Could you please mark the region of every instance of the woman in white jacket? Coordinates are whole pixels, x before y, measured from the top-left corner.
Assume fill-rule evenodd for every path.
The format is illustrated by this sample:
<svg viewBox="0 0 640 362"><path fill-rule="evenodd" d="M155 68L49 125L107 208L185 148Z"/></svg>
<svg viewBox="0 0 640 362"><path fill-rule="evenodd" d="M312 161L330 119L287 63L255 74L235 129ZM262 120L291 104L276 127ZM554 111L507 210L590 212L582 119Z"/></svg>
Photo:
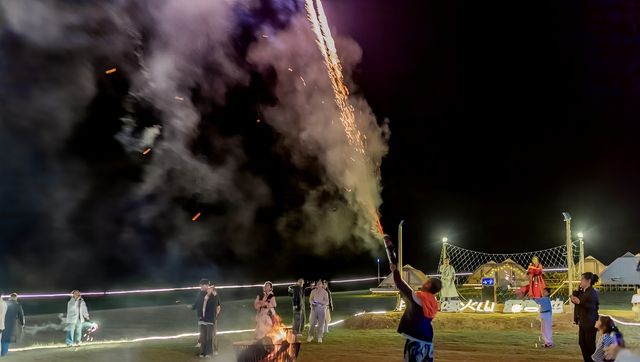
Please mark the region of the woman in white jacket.
<svg viewBox="0 0 640 362"><path fill-rule="evenodd" d="M67 305L66 328L67 333L66 344L68 346L77 345L81 344L82 330L85 321L90 319L86 304L82 298L78 290L72 291L72 296Z"/></svg>

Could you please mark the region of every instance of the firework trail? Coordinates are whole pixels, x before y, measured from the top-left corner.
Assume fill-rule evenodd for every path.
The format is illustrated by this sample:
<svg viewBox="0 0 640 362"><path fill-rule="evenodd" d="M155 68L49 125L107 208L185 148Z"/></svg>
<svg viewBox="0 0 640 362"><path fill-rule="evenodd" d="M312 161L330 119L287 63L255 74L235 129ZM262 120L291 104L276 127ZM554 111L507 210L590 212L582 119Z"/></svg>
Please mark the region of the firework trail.
<svg viewBox="0 0 640 362"><path fill-rule="evenodd" d="M354 108L348 101L349 91L345 84L344 80L342 67L335 44L321 0L305 0L305 6L312 30L315 35L318 47L324 59L324 61L334 94L334 100L340 112L340 119L345 131L346 136L350 146L361 156L361 161L365 162L366 154L364 140L366 137L361 133L357 127ZM370 211L372 218L372 230L382 236L383 232L379 214L372 201L369 205L364 205L366 209Z"/></svg>

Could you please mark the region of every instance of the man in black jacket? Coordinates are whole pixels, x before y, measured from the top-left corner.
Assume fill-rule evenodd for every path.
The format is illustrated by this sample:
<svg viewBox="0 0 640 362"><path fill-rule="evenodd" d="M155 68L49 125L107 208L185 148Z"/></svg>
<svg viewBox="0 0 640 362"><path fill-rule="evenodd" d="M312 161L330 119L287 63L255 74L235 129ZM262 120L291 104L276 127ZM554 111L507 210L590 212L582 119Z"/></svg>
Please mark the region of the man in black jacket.
<svg viewBox="0 0 640 362"><path fill-rule="evenodd" d="M197 312L202 309L202 305L204 300L204 298L207 293L209 285L209 279L201 279L199 283L200 289L197 294L193 304L191 305L191 309L196 311L196 319L198 323L200 314ZM201 341L199 338L195 348L199 348L201 345Z"/></svg>
<svg viewBox="0 0 640 362"><path fill-rule="evenodd" d="M574 317L574 321L579 327L579 343L584 361L589 362L593 361L591 357L596 349L596 339L597 331L595 324L599 317L598 313L599 303L598 294L592 286L599 280L598 276L590 272L585 272L581 277L579 290L575 291L571 297L571 301L575 304Z"/></svg>
<svg viewBox="0 0 640 362"><path fill-rule="evenodd" d="M221 308L220 301L214 286L212 285L208 287L206 294L203 297L202 307L197 310L198 316L200 332L201 352L200 357L207 357L213 354L218 354L218 347L216 335L216 328L217 318Z"/></svg>
<svg viewBox="0 0 640 362"><path fill-rule="evenodd" d="M305 311L304 302L305 298L304 291L304 279L299 279L296 284L288 287L288 293L292 296L293 312L293 324L292 329L294 334L295 333L297 337L301 337L304 328L305 320Z"/></svg>

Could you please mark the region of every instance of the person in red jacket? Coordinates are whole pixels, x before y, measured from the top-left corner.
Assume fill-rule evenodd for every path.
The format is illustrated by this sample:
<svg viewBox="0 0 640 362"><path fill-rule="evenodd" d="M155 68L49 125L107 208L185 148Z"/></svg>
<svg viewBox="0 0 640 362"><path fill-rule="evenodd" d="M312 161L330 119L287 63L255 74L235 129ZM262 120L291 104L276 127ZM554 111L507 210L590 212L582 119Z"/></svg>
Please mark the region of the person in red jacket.
<svg viewBox="0 0 640 362"><path fill-rule="evenodd" d="M526 295L527 297L534 298L539 298L543 297L543 292L546 286L543 275L543 267L539 260L537 256L534 256L531 263L529 264L527 272L529 276L529 284L524 286L518 291L519 297Z"/></svg>

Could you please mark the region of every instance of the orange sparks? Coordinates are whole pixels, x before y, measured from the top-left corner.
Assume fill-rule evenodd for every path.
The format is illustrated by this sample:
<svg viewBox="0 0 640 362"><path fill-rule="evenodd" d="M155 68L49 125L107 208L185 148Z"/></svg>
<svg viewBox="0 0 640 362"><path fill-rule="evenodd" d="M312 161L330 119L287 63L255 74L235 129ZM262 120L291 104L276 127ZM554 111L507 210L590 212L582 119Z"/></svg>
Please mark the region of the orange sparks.
<svg viewBox="0 0 640 362"><path fill-rule="evenodd" d="M293 72L293 70L290 66L288 69L287 67L288 71Z"/></svg>
<svg viewBox="0 0 640 362"><path fill-rule="evenodd" d="M342 66L338 57L334 39L331 34L328 23L322 4L320 0L312 0L306 0L305 6L307 11L308 19L311 23L312 29L316 37L316 42L323 57L327 71L334 93L334 101L340 112L340 120L345 130L346 137L349 143L354 150L362 155L366 153L361 133L357 128L354 108L348 101L349 91L344 82L344 78L342 72Z"/></svg>
<svg viewBox="0 0 640 362"><path fill-rule="evenodd" d="M179 101L184 101L184 98L179 96L175 96L174 98Z"/></svg>
<svg viewBox="0 0 640 362"><path fill-rule="evenodd" d="M144 155L148 154L151 150L151 148L145 148L144 152L143 150L143 155Z"/></svg>
<svg viewBox="0 0 640 362"><path fill-rule="evenodd" d="M304 86L306 87L306 82L304 78L300 75L299 77L301 80Z"/></svg>
<svg viewBox="0 0 640 362"><path fill-rule="evenodd" d="M192 221L196 221L201 215L201 213L199 212L194 216L192 217Z"/></svg>
<svg viewBox="0 0 640 362"><path fill-rule="evenodd" d="M111 74L116 72L118 70L115 67L110 69L109 69L105 71L105 74Z"/></svg>

